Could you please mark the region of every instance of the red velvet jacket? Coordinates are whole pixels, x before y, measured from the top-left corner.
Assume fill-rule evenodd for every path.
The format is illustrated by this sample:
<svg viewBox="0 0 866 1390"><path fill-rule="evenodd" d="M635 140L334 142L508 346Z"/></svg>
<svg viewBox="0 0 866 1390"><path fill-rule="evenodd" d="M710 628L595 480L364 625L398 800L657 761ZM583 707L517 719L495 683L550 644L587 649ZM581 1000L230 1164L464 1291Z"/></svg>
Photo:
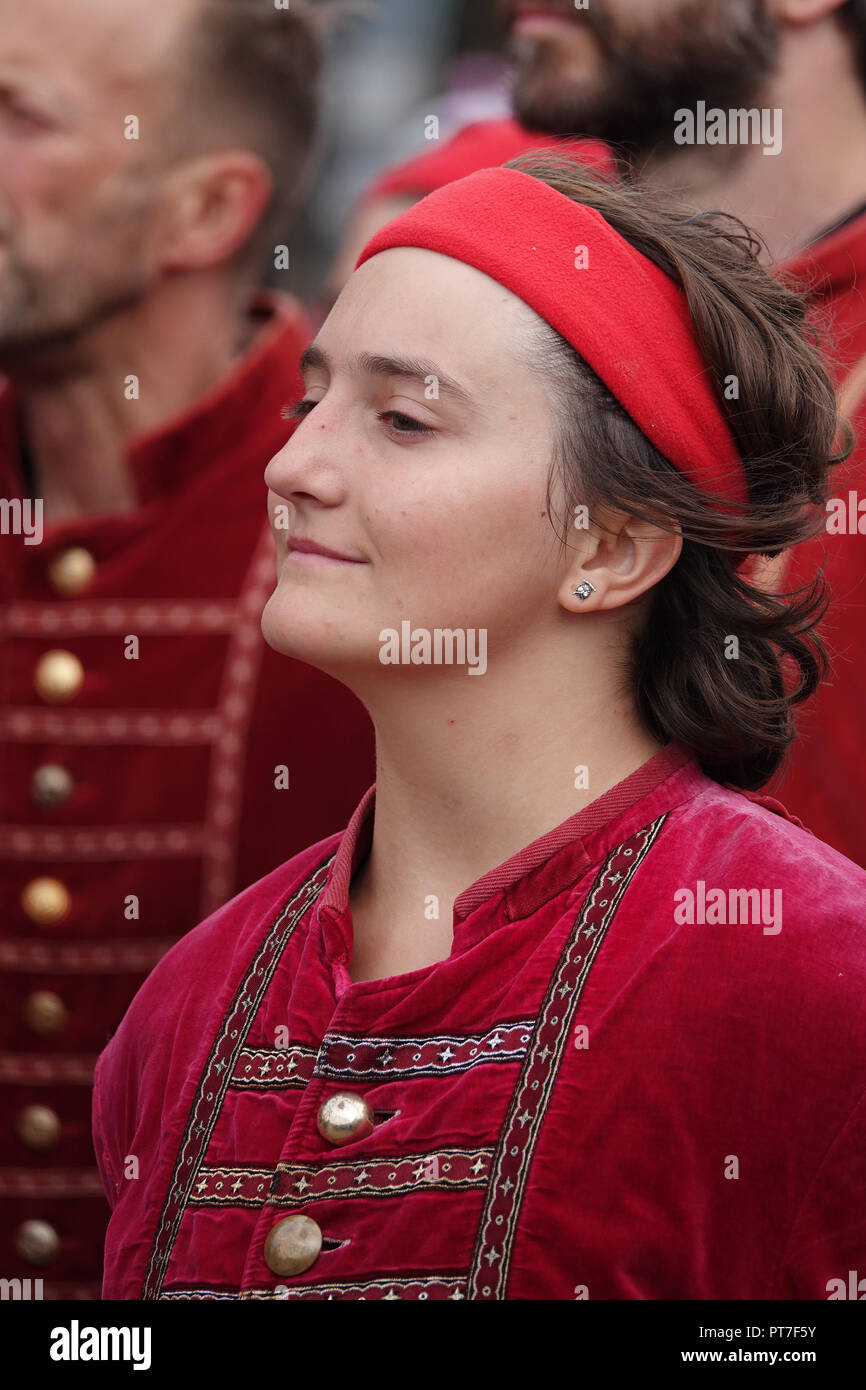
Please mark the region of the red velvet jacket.
<svg viewBox="0 0 866 1390"><path fill-rule="evenodd" d="M0 1264L4 1276L42 1276L46 1297L98 1297L108 1215L92 1153L90 1121L93 1064L149 970L175 941L221 903L314 840L341 829L373 775L372 731L362 706L339 684L268 649L260 634L260 613L275 579L272 538L266 528L265 465L291 432L284 408L302 391L297 362L307 338L307 326L293 301L267 296L261 305L271 316L229 377L181 417L132 442L129 460L140 501L134 511L48 527L41 544L27 546L19 535L0 535L0 592L3 600L0 681ZM0 397L0 494L10 499L23 492L14 397L9 388ZM126 658L128 636L138 637L138 659Z"/></svg>
<svg viewBox="0 0 866 1390"><path fill-rule="evenodd" d="M826 1299L852 1269L866 1277L866 874L781 815L707 779L688 755L671 745L614 789L467 888L454 903L454 942L448 959L410 973L353 984L346 970L353 950L348 884L369 846L374 790L365 796L344 833L315 845L236 898L181 941L155 968L97 1065L94 1110L95 1149L113 1212L107 1237L104 1298L467 1299ZM367 1134L356 1117L343 1145L321 1121L324 1102L345 1091L367 1102L375 1123Z"/></svg>
<svg viewBox="0 0 866 1390"><path fill-rule="evenodd" d="M789 769L776 794L815 834L866 867L866 740L863 735L866 706L866 215L865 211L837 231L822 238L787 268L809 284L817 314L829 336L842 408L852 417L858 438L854 453L834 474L831 489L833 500L825 534L795 550L783 574L785 588L807 582L822 563L833 598L824 629L835 669L798 718L799 736L791 751Z"/></svg>

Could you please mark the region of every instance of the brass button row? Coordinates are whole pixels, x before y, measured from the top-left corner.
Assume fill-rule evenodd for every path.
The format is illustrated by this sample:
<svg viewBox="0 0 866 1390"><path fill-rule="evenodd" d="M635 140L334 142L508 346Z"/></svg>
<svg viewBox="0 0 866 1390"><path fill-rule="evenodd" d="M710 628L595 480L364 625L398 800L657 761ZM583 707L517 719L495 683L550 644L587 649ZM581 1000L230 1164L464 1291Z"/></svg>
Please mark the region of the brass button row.
<svg viewBox="0 0 866 1390"><path fill-rule="evenodd" d="M75 784L72 774L60 764L46 763L36 768L31 778L31 800L37 804L47 808L61 805L66 802L74 789Z"/></svg>
<svg viewBox="0 0 866 1390"><path fill-rule="evenodd" d="M21 895L21 905L26 915L37 925L46 926L56 925L65 919L70 910L71 898L68 888L59 879L49 876L41 876L31 880L24 888Z"/></svg>
<svg viewBox="0 0 866 1390"><path fill-rule="evenodd" d="M67 703L77 695L84 681L84 669L79 658L69 651L58 649L52 649L42 655L37 662L34 674L34 687L42 699L49 703L56 704Z"/></svg>
<svg viewBox="0 0 866 1390"><path fill-rule="evenodd" d="M92 580L96 571L96 563L91 553L86 548L75 546L60 552L53 558L48 567L48 580L55 592L65 596L76 595L88 587Z"/></svg>
<svg viewBox="0 0 866 1390"><path fill-rule="evenodd" d="M29 994L24 1001L23 1015L26 1023L32 1031L42 1036L54 1036L62 1032L68 1021L68 1010L62 999L54 991L38 990Z"/></svg>
<svg viewBox="0 0 866 1390"><path fill-rule="evenodd" d="M54 1227L44 1220L27 1220L20 1224L15 1232L14 1242L16 1251L28 1264L43 1265L50 1263L58 1253L60 1246L60 1239Z"/></svg>
<svg viewBox="0 0 866 1390"><path fill-rule="evenodd" d="M54 1110L44 1105L32 1104L22 1109L17 1118L16 1131L20 1139L30 1148L37 1151L47 1151L55 1147L61 1135L61 1121Z"/></svg>
<svg viewBox="0 0 866 1390"><path fill-rule="evenodd" d="M303 1214L294 1214L279 1221L270 1229L264 1244L264 1260L271 1272L282 1278L295 1276L310 1268L318 1258L323 1242L322 1230L315 1220ZM374 1114L366 1100L360 1095L350 1092L338 1092L326 1099L317 1112L317 1128L320 1135L334 1146L341 1146L367 1137L374 1129Z"/></svg>

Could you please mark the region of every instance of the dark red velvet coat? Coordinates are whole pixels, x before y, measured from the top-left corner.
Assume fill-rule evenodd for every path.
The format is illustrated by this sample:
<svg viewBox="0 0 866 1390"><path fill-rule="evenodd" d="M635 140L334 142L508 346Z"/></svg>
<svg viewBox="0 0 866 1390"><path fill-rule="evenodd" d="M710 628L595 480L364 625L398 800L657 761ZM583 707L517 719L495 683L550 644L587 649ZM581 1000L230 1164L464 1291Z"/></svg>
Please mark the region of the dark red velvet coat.
<svg viewBox="0 0 866 1390"><path fill-rule="evenodd" d="M671 745L621 784L467 888L454 903L454 946L447 960L399 976L352 983L348 887L369 845L374 792L366 794L345 832L311 847L231 902L182 940L156 967L97 1064L94 1145L113 1212L107 1238L104 1297L123 1299L827 1299L831 1280L866 1271L866 924L866 874L781 815L707 779L689 756ZM272 1273L262 1254L270 1228L300 1212L322 1230L322 1252L305 1272L285 1279ZM683 921L686 889L699 901L714 889L781 892L780 913L731 922ZM317 1114L326 1098L346 1089L366 1098L377 1119L371 1134L338 1148L318 1133Z"/></svg>
<svg viewBox="0 0 866 1390"><path fill-rule="evenodd" d="M833 599L825 627L834 667L831 676L799 716L800 737L792 748L790 768L777 793L814 833L866 867L866 544L866 211L835 232L821 239L788 268L810 285L817 315L829 336L842 405L848 409L858 436L855 451L847 462L835 471L830 491L844 506L843 530L828 516L828 533L798 548L783 573L784 586L805 583L823 562Z"/></svg>
<svg viewBox="0 0 866 1390"><path fill-rule="evenodd" d="M285 408L302 390L297 366L308 328L293 301L266 297L272 316L227 380L180 418L133 442L129 457L141 503L133 512L51 527L41 545L25 546L20 536L0 536L3 610L2 685L0 689L0 1028L0 1271L6 1276L43 1277L46 1297L99 1297L107 1208L93 1159L90 1130L92 1072L96 1056L116 1027L145 975L176 940L229 897L315 840L342 828L373 776L372 731L363 708L345 689L307 666L273 654L260 637L260 613L275 578L272 539L266 528L265 465L290 434ZM84 683L68 703L46 703L33 688L36 663L52 648L68 649L84 663ZM46 874L63 882L71 895L68 915L55 925L35 923L22 908L21 893L28 881ZM0 493L10 499L22 491L13 394L9 388L0 397ZM84 592L67 596L51 587L50 567L57 554L83 545L97 562L94 578ZM33 799L32 774L46 762L66 767L75 785L64 803L46 808ZM54 1229L56 1250L45 1263L33 1264L19 1253L23 1224L38 1219ZM59 1118L59 1132L50 1148L34 1149L28 1125L36 1105ZM55 1032L35 1029L33 1001L54 995ZM124 636L139 636L139 659L124 659ZM277 788L276 766L288 767L289 789ZM130 894L140 899L137 919L124 912Z"/></svg>

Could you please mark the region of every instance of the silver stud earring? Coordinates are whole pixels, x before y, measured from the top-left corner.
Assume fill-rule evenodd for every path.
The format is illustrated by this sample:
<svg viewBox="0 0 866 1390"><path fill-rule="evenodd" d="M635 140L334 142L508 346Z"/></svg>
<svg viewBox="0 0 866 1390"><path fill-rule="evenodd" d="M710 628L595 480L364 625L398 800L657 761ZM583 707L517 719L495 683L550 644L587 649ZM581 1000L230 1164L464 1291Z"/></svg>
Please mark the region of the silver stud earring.
<svg viewBox="0 0 866 1390"><path fill-rule="evenodd" d="M590 595L596 591L594 586L587 581L583 581L573 592L575 596L579 597L583 601L587 599Z"/></svg>

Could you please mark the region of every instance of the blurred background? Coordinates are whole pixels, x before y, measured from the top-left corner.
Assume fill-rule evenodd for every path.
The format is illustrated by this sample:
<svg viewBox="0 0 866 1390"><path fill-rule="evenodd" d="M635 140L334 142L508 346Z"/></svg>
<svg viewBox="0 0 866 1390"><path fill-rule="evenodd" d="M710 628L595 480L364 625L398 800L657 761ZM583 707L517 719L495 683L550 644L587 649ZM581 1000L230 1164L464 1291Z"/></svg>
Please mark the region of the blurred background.
<svg viewBox="0 0 866 1390"><path fill-rule="evenodd" d="M488 0L359 0L329 22L325 44L326 62L320 90L321 106L319 134L303 209L284 238L292 251L291 271L274 276L274 283L308 303L320 294L354 203L373 178L391 164L441 144L462 127L474 121L507 117L510 113L504 45L505 34ZM432 116L438 122L434 139L430 138Z"/></svg>

